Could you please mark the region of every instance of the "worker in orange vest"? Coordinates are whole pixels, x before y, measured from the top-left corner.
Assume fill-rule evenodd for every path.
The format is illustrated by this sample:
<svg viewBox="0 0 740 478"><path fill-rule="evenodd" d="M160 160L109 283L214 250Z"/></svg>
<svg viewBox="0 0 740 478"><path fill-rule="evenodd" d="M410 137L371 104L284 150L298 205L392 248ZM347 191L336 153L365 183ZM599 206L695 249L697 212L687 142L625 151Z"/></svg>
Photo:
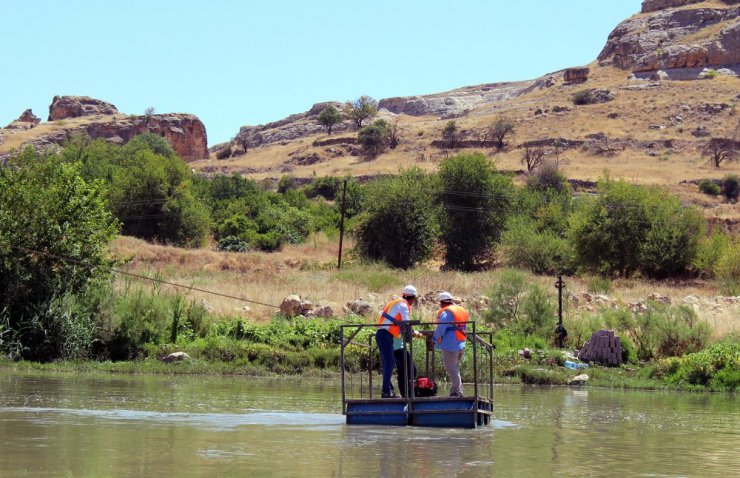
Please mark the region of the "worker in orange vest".
<svg viewBox="0 0 740 478"><path fill-rule="evenodd" d="M468 311L461 306L454 304L452 296L449 292L441 292L438 296L440 307L437 314L437 326L432 339L436 343L435 347L442 352L443 364L451 382L450 397L463 397L460 365L464 352L469 315Z"/></svg>
<svg viewBox="0 0 740 478"><path fill-rule="evenodd" d="M392 385L391 379L395 363L394 352L394 340L402 340L402 322L410 320L411 309L417 298L417 292L415 286L408 285L402 289L402 297L388 302L384 308L379 320L375 338L380 354L382 366L382 398L397 398ZM417 332L413 332L414 335L422 335ZM407 371L402 371L405 378ZM399 377L402 372L399 367Z"/></svg>

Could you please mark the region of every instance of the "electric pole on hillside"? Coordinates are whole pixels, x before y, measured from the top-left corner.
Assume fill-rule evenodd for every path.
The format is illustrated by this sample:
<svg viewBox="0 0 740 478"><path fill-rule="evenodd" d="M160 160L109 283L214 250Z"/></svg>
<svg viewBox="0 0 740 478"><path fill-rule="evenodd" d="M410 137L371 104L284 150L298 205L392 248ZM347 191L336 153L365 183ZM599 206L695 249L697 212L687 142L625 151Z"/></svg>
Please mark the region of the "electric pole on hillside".
<svg viewBox="0 0 740 478"><path fill-rule="evenodd" d="M558 324L556 327L555 332L557 336L558 343L558 347L562 349L563 347L564 338L567 336L567 332L563 325L562 300L562 294L564 286L564 282L562 280L562 275L558 274L555 286L558 290Z"/></svg>
<svg viewBox="0 0 740 478"><path fill-rule="evenodd" d="M342 198L341 207L340 230L339 242L338 263L338 269L341 269L342 252L343 242L344 222L346 193L347 179L344 179L343 186Z"/></svg>

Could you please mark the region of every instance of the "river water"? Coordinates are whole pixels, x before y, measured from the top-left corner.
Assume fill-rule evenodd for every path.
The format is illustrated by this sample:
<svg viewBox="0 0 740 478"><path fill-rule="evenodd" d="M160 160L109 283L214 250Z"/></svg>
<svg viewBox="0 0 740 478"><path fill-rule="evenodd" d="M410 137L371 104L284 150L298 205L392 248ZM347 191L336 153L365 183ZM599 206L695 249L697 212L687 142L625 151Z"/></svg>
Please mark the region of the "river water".
<svg viewBox="0 0 740 478"><path fill-rule="evenodd" d="M0 369L0 477L40 476L49 477L193 476L284 477L573 476L721 477L740 476L740 409L738 399L727 395L642 392L591 389L496 387L493 425L473 430L346 426L341 411L339 387L315 380L176 376L119 376L25 375Z"/></svg>

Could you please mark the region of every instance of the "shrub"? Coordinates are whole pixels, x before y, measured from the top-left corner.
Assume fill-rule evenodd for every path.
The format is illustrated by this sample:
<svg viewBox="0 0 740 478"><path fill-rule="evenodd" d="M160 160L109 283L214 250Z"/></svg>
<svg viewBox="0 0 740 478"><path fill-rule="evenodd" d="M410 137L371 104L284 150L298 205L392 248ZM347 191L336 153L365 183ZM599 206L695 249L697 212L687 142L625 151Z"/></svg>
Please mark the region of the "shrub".
<svg viewBox="0 0 740 478"><path fill-rule="evenodd" d="M362 147L363 155L371 159L376 157L387 149L389 138L389 130L390 126L387 121L380 119L371 124L359 130L358 135L358 142Z"/></svg>
<svg viewBox="0 0 740 478"><path fill-rule="evenodd" d="M727 240L723 241L718 241L722 246L721 254L716 261L714 268L715 276L722 281L735 281L740 280L740 241L736 240Z"/></svg>
<svg viewBox="0 0 740 478"><path fill-rule="evenodd" d="M717 271L717 267L721 259L725 256L731 255L735 247L731 238L723 233L714 233L712 236L703 238L699 244L696 257L693 262L693 268L702 275L709 277L714 277ZM723 270L727 265L723 264ZM731 277L731 274L724 277Z"/></svg>
<svg viewBox="0 0 740 478"><path fill-rule="evenodd" d="M722 193L727 200L735 203L740 195L740 178L735 175L728 175L723 179L722 186Z"/></svg>
<svg viewBox="0 0 740 478"><path fill-rule="evenodd" d="M719 185L715 181L707 179L702 179L699 185L700 191L704 193L709 195L716 196L721 193L721 189Z"/></svg>
<svg viewBox="0 0 740 478"><path fill-rule="evenodd" d="M526 269L538 274L555 274L572 272L572 263L574 252L572 247L568 241L548 230L540 232L533 221L520 216L514 216L507 223L507 227L501 238L501 250L507 265Z"/></svg>
<svg viewBox="0 0 740 478"><path fill-rule="evenodd" d="M429 207L432 202L429 178L419 170L409 170L396 177L384 178L367 186L365 200L366 210L358 219L355 231L357 242L357 250L362 257L375 261L383 261L393 266L406 269L430 257L437 227L435 222L434 211Z"/></svg>
<svg viewBox="0 0 740 478"><path fill-rule="evenodd" d="M240 253L248 252L249 248L249 243L245 240L237 236L229 235L219 239L217 244L217 248L219 251L232 252L242 252Z"/></svg>
<svg viewBox="0 0 740 478"><path fill-rule="evenodd" d="M678 198L659 188L650 188L607 179L599 183L600 196L596 198L583 198L571 219L569 234L574 244L579 263L599 273L608 274L618 273L624 277L638 271L655 278L662 278L683 273L696 257L699 241L704 229L704 217L694 208L684 207Z"/></svg>
<svg viewBox="0 0 740 478"><path fill-rule="evenodd" d="M612 284L611 280L605 277L596 276L589 279L587 286L588 292L594 294L607 294L611 293L612 289Z"/></svg>
<svg viewBox="0 0 740 478"><path fill-rule="evenodd" d="M716 344L700 352L689 354L684 357L667 364L663 364L664 369L663 373L667 376L668 380L674 383L684 383L709 386L714 389L730 391L734 391L740 388L740 343L734 342Z"/></svg>
<svg viewBox="0 0 740 478"><path fill-rule="evenodd" d="M469 271L475 269L478 264L489 257L493 244L499 240L513 197L513 186L510 178L497 174L492 163L481 153L458 155L445 160L441 163L439 172L440 192L439 201L442 206L440 221L443 241L446 247L445 262L451 268Z"/></svg>
<svg viewBox="0 0 740 478"><path fill-rule="evenodd" d="M112 262L108 259L107 244L118 231L117 222L107 209L102 181L86 180L81 176L82 164L68 162L54 153L40 154L30 147L9 160L7 166L0 168L0 308L6 319L6 337L1 344L23 354L26 359L49 360L64 356L70 358L85 355L91 341L94 324L89 321L93 304L88 303L87 294L99 288L107 290Z"/></svg>
<svg viewBox="0 0 740 478"><path fill-rule="evenodd" d="M556 193L561 194L565 193L570 194L571 187L566 176L561 172L557 163L553 161L545 161L532 173L527 178L527 187L536 191L546 191L550 190Z"/></svg>
<svg viewBox="0 0 740 478"><path fill-rule="evenodd" d="M522 317L513 326L513 331L529 335L534 335L546 338L553 337L556 323L557 323L556 308L550 296L540 285L536 284L531 287L522 304Z"/></svg>
<svg viewBox="0 0 740 478"><path fill-rule="evenodd" d="M677 356L698 351L705 347L709 340L711 329L707 323L699 320L695 312L686 306L675 307L649 301L647 313L641 314L633 313L625 310L607 311L604 316L607 325L627 334L636 347L637 357L642 360L648 360L657 357Z"/></svg>
<svg viewBox="0 0 740 478"><path fill-rule="evenodd" d="M494 325L496 329L502 329L517 321L521 315L521 306L526 290L526 282L524 274L516 270L508 269L502 271L496 285L488 294L491 298L491 307L483 313L484 319Z"/></svg>
<svg viewBox="0 0 740 478"><path fill-rule="evenodd" d="M595 102L595 98L594 98L592 89L582 90L577 92L573 94L572 98L574 105L586 105L591 104Z"/></svg>

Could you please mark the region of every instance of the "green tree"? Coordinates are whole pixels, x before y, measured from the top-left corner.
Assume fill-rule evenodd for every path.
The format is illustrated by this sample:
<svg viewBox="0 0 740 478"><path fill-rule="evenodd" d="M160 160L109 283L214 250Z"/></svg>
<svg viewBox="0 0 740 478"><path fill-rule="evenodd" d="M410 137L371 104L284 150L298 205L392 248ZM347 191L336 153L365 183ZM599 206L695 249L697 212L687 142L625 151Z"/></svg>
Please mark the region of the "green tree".
<svg viewBox="0 0 740 478"><path fill-rule="evenodd" d="M359 217L355 232L357 239L357 249L362 257L372 260L383 261L395 267L406 269L430 257L436 232L436 227L434 211L429 207L433 200L431 179L419 170L414 169L393 177L383 178L366 186L364 197L365 210Z"/></svg>
<svg viewBox="0 0 740 478"><path fill-rule="evenodd" d="M450 148L454 149L457 145L458 139L458 128L455 121L449 121L443 130L442 134L443 140L447 142Z"/></svg>
<svg viewBox="0 0 740 478"><path fill-rule="evenodd" d="M333 106L329 105L322 110L319 115L318 118L319 123L327 129L327 133L331 135L333 126L337 124L341 123L342 119L340 112Z"/></svg>
<svg viewBox="0 0 740 478"><path fill-rule="evenodd" d="M514 133L515 126L513 121L504 117L499 117L489 129L489 135L494 141L498 149L503 149L505 145L505 138Z"/></svg>
<svg viewBox="0 0 740 478"><path fill-rule="evenodd" d="M700 238L704 229L704 221L699 212L693 208L683 206L678 198L659 188L638 186L607 178L599 183L599 196L595 198L583 198L572 216L569 233L575 247L579 264L601 273L628 276L639 270L648 276L660 278L678 274L686 270L696 257Z"/></svg>
<svg viewBox="0 0 740 478"><path fill-rule="evenodd" d="M351 120L357 130L361 129L364 121L371 118L377 114L378 102L369 96L362 96L353 101L349 101L344 104L342 111L347 118Z"/></svg>
<svg viewBox="0 0 740 478"><path fill-rule="evenodd" d="M439 175L439 202L442 206L440 217L442 240L446 246L445 260L449 267L466 271L473 270L483 261L489 258L493 244L497 242L504 227L513 196L513 185L510 178L497 173L492 163L481 153L458 155L445 160L441 163Z"/></svg>
<svg viewBox="0 0 740 478"><path fill-rule="evenodd" d="M108 257L107 245L117 232L118 223L107 208L103 182L99 180L88 181L82 178L80 162L70 162L53 153L39 154L30 146L0 169L0 295L0 316L4 315L12 335L9 345L11 354L31 359L47 360L82 353L91 346L94 326L90 319L91 312L82 310L85 306L73 303L92 288L109 283L111 262Z"/></svg>
<svg viewBox="0 0 740 478"><path fill-rule="evenodd" d="M379 119L372 124L361 129L358 133L358 141L362 147L363 153L367 158L375 158L387 149L389 141L389 130L390 126L386 120Z"/></svg>

